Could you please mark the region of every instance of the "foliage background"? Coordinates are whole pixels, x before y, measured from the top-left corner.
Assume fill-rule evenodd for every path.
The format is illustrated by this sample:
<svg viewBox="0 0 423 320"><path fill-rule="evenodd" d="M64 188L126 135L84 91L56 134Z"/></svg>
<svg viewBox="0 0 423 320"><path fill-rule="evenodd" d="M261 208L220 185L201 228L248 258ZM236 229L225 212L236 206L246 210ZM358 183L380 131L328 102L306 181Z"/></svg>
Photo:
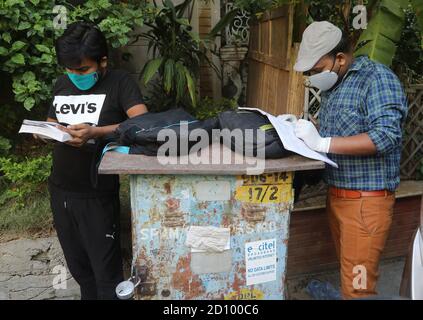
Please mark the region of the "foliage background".
<svg viewBox="0 0 423 320"><path fill-rule="evenodd" d="M12 230L41 229L50 224L51 218L46 183L51 164L51 146L34 141L31 137L16 135L23 118L44 120L47 113L53 83L57 76L64 71L57 66L54 45L55 39L62 34L63 29L53 27L53 20L59 14L53 12L54 5L62 5L66 8L67 24L81 19L95 22L104 33L112 49L121 47L131 42L133 30L143 25L145 20L154 14L154 9L145 1L128 0L124 1L103 0L73 1L33 0L5 0L0 2L0 158L0 219L0 230Z"/></svg>

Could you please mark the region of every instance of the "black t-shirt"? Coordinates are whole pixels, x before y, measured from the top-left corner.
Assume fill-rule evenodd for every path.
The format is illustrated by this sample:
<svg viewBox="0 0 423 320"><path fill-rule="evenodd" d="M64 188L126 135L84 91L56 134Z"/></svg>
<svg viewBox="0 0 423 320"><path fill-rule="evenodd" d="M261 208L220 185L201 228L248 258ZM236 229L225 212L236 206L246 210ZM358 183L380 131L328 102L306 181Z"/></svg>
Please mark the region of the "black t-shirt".
<svg viewBox="0 0 423 320"><path fill-rule="evenodd" d="M53 100L48 113L48 117L55 119L60 123L66 125L72 124L87 123L98 126L106 126L120 123L127 119L126 111L137 104L143 104L142 94L136 82L128 72L120 70L108 70L91 89L84 91L78 89L70 80L66 74L58 78L53 90ZM116 192L119 186L118 175L98 175L96 187L92 183L93 163L99 150L95 147L99 142L98 140L96 144L88 143L81 147L73 147L66 144L57 142L54 147L53 156L53 166L49 181L55 186L71 192L94 194Z"/></svg>

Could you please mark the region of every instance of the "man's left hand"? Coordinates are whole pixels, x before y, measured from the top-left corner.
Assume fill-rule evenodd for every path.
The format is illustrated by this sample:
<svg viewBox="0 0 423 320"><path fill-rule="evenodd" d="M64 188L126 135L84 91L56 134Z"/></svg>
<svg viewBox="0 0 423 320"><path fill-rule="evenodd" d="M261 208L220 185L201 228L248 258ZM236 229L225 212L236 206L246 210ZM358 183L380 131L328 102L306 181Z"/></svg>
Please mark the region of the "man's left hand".
<svg viewBox="0 0 423 320"><path fill-rule="evenodd" d="M75 125L71 125L66 128L65 131L70 134L73 138L73 139L66 142L65 143L72 146L76 147L80 147L82 146L89 140L96 137L98 128L92 126L88 124L79 124Z"/></svg>

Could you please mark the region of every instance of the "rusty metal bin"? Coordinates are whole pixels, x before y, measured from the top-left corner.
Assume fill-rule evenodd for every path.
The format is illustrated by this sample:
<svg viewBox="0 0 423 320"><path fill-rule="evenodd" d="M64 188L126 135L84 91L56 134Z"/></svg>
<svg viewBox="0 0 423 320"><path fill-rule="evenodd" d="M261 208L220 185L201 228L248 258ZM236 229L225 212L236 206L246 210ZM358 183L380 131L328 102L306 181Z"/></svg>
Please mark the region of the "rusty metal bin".
<svg viewBox="0 0 423 320"><path fill-rule="evenodd" d="M132 218L133 264L142 280L136 296L137 299L236 299L243 300L266 299L285 299L285 282L290 213L293 206L293 192L292 183L294 171L323 169L323 163L298 156L275 160L266 160L264 174L257 176L246 176L246 165L161 165L156 158L137 155L126 155L108 151L104 157L99 169L101 174L130 174Z"/></svg>

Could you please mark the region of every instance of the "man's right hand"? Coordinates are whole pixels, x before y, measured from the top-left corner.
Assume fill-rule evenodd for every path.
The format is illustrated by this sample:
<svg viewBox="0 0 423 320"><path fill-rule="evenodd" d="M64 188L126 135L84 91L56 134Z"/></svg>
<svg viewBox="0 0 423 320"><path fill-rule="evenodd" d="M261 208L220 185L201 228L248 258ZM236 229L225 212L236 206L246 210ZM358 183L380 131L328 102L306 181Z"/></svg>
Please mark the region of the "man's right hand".
<svg viewBox="0 0 423 320"><path fill-rule="evenodd" d="M318 152L328 153L330 149L331 139L326 137L321 137L313 123L303 119L297 121L295 128L295 134L298 138L303 140L308 147Z"/></svg>

